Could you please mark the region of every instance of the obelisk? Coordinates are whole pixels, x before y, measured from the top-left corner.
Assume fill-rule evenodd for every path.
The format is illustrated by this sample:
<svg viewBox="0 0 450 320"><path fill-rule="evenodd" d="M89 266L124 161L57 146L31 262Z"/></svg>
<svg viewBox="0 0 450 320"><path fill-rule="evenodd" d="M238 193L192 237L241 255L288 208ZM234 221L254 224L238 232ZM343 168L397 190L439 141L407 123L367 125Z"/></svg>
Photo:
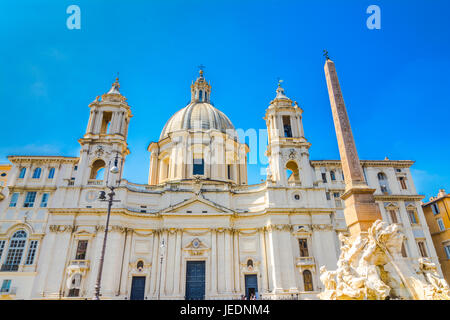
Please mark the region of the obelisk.
<svg viewBox="0 0 450 320"><path fill-rule="evenodd" d="M343 172L345 181L345 192L340 198L344 200L345 206L344 211L345 219L351 235L353 239L363 232L367 232L369 228L377 219L381 219L380 211L378 206L375 202L373 194L375 189L369 188L365 180L364 174L359 160L349 120L335 68L334 62L330 60L326 52L326 61L324 66L330 101L338 144Z"/></svg>

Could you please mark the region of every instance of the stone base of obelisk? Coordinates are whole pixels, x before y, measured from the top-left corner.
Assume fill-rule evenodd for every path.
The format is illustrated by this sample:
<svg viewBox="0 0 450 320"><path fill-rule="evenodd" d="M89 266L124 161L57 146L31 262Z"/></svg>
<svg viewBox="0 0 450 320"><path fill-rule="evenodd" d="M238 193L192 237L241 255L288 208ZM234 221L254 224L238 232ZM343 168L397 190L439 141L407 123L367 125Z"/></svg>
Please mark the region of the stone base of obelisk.
<svg viewBox="0 0 450 320"><path fill-rule="evenodd" d="M344 212L346 223L352 238L364 232L367 232L374 222L375 221L381 219L381 215L379 207L375 202L373 192L374 194L375 189L370 188L366 185L359 186L353 186L344 193L341 197L344 201L345 205Z"/></svg>

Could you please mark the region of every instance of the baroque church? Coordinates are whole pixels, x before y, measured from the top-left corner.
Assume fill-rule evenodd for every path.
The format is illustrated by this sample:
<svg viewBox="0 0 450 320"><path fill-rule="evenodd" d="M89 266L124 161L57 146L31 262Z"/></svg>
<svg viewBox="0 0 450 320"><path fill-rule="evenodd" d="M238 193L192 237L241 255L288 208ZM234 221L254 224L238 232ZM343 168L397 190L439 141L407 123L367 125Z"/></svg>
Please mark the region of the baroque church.
<svg viewBox="0 0 450 320"><path fill-rule="evenodd" d="M348 232L343 213L343 202L340 198L345 188L340 160L310 160L310 145L305 136L302 123L303 110L286 95L280 84L276 90L276 95L267 107L265 115L268 137L266 154L269 160L266 180L253 186L247 183L247 165L248 145L239 141L237 131L228 117L210 103L212 88L201 72L191 87L191 102L174 114L163 127L158 141L149 144L150 166L147 184L136 184L121 177L128 153L127 134L132 116L132 108L122 93L117 79L109 91L92 101L85 135L79 140L81 149L78 157L50 156L8 156L12 166L0 206L0 299L90 299L94 298L109 204L99 198L100 191L111 192L108 186L114 186L114 201L111 206L101 285L101 299L235 299L253 294L260 299L315 299L324 286L319 279L321 265L334 270L340 253L339 234ZM384 221L401 225L406 236L402 249L403 259L427 257L440 266L420 203L423 197L417 194L410 171L413 160L361 160L364 175L369 186L376 190L374 195Z"/></svg>

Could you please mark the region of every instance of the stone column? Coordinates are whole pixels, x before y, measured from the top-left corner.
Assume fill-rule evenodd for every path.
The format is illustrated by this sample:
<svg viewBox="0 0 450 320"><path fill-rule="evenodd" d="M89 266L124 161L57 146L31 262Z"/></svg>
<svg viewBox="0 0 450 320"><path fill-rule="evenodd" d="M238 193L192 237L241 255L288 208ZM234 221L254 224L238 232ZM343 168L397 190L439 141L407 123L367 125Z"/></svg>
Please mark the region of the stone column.
<svg viewBox="0 0 450 320"><path fill-rule="evenodd" d="M297 292L296 282L295 277L295 266L293 252L290 230L289 225L285 225L280 233L280 239L282 244L283 250L279 251L282 257L282 261L283 273L282 271L283 279L283 289L288 289L292 292Z"/></svg>
<svg viewBox="0 0 450 320"><path fill-rule="evenodd" d="M45 294L51 297L58 297L60 293L60 288L65 289L65 284L61 283L65 277L66 268L68 251L70 243L72 229L68 226L59 226L61 229L54 231L57 232L55 239L53 250L53 257L50 259L49 264L48 276L47 277Z"/></svg>
<svg viewBox="0 0 450 320"><path fill-rule="evenodd" d="M264 232L266 251L266 267L268 271L268 291L272 293L275 289L276 284L275 277L274 262L273 249L273 245L272 243L270 233L271 235L271 229L270 227L266 227Z"/></svg>
<svg viewBox="0 0 450 320"><path fill-rule="evenodd" d="M151 255L152 253L151 259L152 263L150 281L150 290L152 297L153 295L153 299L157 299L158 282L158 271L160 267L159 260L159 251L160 233L155 231L152 238L153 240L152 250Z"/></svg>
<svg viewBox="0 0 450 320"><path fill-rule="evenodd" d="M49 269L51 265L52 253L54 252L55 240L55 232L48 232L45 236L41 241L40 245L39 256L36 257L38 262L37 265L37 275L36 280L33 287L32 294L33 297L37 297L44 293L46 283L46 279L48 275Z"/></svg>
<svg viewBox="0 0 450 320"><path fill-rule="evenodd" d="M176 232L173 228L168 232L167 239L166 252L165 259L167 264L166 268L166 272L165 291L167 295L171 295L173 293L174 287L173 288L176 267L175 262L175 258L176 254L175 250L176 240Z"/></svg>
<svg viewBox="0 0 450 320"><path fill-rule="evenodd" d="M127 281L128 277L129 266L131 250L131 247L133 231L132 229L128 229L128 233L127 231L125 238L124 236L125 246L125 252L123 256L124 257L122 263L122 273L121 277L120 290L118 293L120 295L124 294L127 295L128 293Z"/></svg>
<svg viewBox="0 0 450 320"><path fill-rule="evenodd" d="M173 293L176 297L181 296L180 280L181 274L181 267L182 245L182 237L183 233L182 229L177 229L176 234L176 239L175 256L174 277L174 286Z"/></svg>
<svg viewBox="0 0 450 320"><path fill-rule="evenodd" d="M109 297L113 298L118 290L118 286L120 277L120 273L123 249L123 237L124 239L123 229L117 226L111 226L109 231L108 236L105 253L105 258L102 277L101 290L102 297ZM103 242L104 232L102 238L101 236Z"/></svg>
<svg viewBox="0 0 450 320"><path fill-rule="evenodd" d="M373 194L375 190L368 187L359 160L348 116L339 83L334 63L328 58L324 67L335 128L343 171L345 179L346 191L341 197L345 202L344 215L352 238L356 237L362 232L366 232L373 222L381 217L378 205L376 205Z"/></svg>
<svg viewBox="0 0 450 320"><path fill-rule="evenodd" d="M95 237L92 241L92 248L89 255L91 258L91 267L88 276L86 280L88 285L85 286L88 297L92 297L94 294L96 281L98 273L99 261L101 253L103 240L102 228L97 228L97 232Z"/></svg>
<svg viewBox="0 0 450 320"><path fill-rule="evenodd" d="M217 235L217 250L218 260L217 271L218 275L217 280L217 285L218 293L223 293L225 290L225 276L225 249L224 242L225 234L223 230L219 230L219 232Z"/></svg>
<svg viewBox="0 0 450 320"><path fill-rule="evenodd" d="M231 235L231 231L230 229L226 229L224 233L225 249L223 253L224 254L225 266L225 291L227 294L231 292L233 288L232 287L232 272L233 258L231 241L232 239Z"/></svg>
<svg viewBox="0 0 450 320"><path fill-rule="evenodd" d="M235 292L240 292L240 265L239 244L239 230L234 230L233 234L234 252L234 265L233 269L234 275L234 286Z"/></svg>
<svg viewBox="0 0 450 320"><path fill-rule="evenodd" d="M257 231L259 231L260 253L261 259L260 266L260 270L262 278L262 288L260 289L260 293L265 293L268 291L267 272L267 259L265 241L265 233L264 228L262 228Z"/></svg>
<svg viewBox="0 0 450 320"><path fill-rule="evenodd" d="M269 236L270 250L270 267L273 269L272 274L273 288L272 288L275 293L282 291L283 283L282 278L280 252L279 240L278 233L279 233L276 226L270 226L268 236Z"/></svg>
<svg viewBox="0 0 450 320"><path fill-rule="evenodd" d="M210 271L211 277L211 281L210 279L211 287L210 285L211 291L211 297L213 297L217 295L217 286L218 282L217 273L217 238L216 229L211 229L211 273Z"/></svg>
<svg viewBox="0 0 450 320"><path fill-rule="evenodd" d="M160 296L161 298L167 295L166 285L168 273L167 275L168 255L168 250L169 246L168 239L168 234L167 230L164 230L161 234L161 238L164 239L165 246L163 254L163 262L161 267L161 263L158 264L160 264L160 268L159 272L161 272L160 281L161 281L160 290Z"/></svg>

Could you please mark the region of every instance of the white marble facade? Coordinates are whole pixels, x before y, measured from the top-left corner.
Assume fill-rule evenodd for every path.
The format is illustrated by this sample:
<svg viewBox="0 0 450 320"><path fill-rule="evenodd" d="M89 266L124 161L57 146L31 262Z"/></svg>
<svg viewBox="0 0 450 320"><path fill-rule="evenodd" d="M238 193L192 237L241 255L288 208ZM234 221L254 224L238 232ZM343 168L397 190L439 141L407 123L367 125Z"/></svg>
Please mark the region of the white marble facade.
<svg viewBox="0 0 450 320"><path fill-rule="evenodd" d="M90 103L90 117L85 135L80 139L81 149L79 157L43 156L9 156L13 167L0 206L0 284L3 288L0 296L16 299L89 299L93 297L103 239L107 204L97 199L98 191L105 190L105 182L115 185L116 201L112 208L101 290L103 299L178 299L193 298L187 268L197 261L203 261L204 269L196 272L204 277L204 299L236 299L246 293L246 287L256 289L261 299L282 298L316 299L323 286L319 279L319 267L335 269L340 247L338 232L347 232L340 197L344 190L344 182L339 160L309 160L310 143L305 139L302 123L302 109L285 96L283 88L278 87L275 99L271 101L265 116L269 140L267 151L269 162L267 180L257 185L247 185L247 163L248 145L240 143L231 121L220 111L210 104L211 87L201 74L191 87L191 103L172 117L163 129L159 141L150 144L150 170L147 185L136 184L121 178L122 172L113 175L107 169L116 164L121 169L126 164L128 124L132 116L131 110L116 81L108 93ZM407 260L426 254L439 264L420 204L421 196L417 194L410 171L413 161L386 161L361 161L368 185L376 189L375 198L386 222L401 224L407 237L404 249ZM102 178L99 171L106 167ZM286 168L292 173L288 178Z"/></svg>

